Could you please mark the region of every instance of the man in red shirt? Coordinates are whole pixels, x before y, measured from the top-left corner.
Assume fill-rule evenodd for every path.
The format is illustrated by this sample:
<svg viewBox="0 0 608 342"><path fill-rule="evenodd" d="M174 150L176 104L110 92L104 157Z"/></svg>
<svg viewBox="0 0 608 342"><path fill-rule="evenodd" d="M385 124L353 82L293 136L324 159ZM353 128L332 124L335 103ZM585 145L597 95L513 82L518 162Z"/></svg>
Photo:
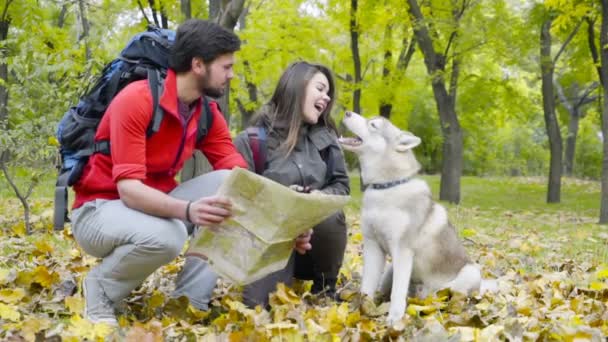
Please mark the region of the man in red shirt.
<svg viewBox="0 0 608 342"><path fill-rule="evenodd" d="M131 83L113 99L98 128L95 140L110 140L110 155L94 154L89 160L78 183L74 187L76 195L72 217L72 228L75 239L85 252L103 260L88 273L83 281L83 291L85 299L85 317L94 322L116 323L114 305L125 297L159 267L175 259L181 251L188 237L186 224L197 226L218 224L231 215L231 204L227 199L213 195L228 171L213 171L177 186L175 176L196 148L203 152L215 170L248 166L233 145L227 124L215 103L209 103L214 118L208 134L200 143L196 142L198 120L202 113L202 96L220 97L233 75L234 53L240 49L240 40L234 33L208 21L189 20L179 26L169 60L169 69L159 103L165 113L158 132L150 137L145 136L152 114L152 96L146 80ZM206 309L218 276L201 259L188 257L182 271L177 280L174 296L186 295L198 309ZM310 235L296 240L296 249L301 252L310 248Z"/></svg>

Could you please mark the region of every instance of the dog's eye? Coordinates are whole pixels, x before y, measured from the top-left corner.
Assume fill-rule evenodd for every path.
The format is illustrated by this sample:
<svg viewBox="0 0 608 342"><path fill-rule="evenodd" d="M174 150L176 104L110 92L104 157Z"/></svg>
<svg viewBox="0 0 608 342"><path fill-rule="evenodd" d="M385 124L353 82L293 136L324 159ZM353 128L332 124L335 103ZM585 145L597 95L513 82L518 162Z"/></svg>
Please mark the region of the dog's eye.
<svg viewBox="0 0 608 342"><path fill-rule="evenodd" d="M372 128L377 129L377 126L375 122L374 121L370 121L369 124Z"/></svg>

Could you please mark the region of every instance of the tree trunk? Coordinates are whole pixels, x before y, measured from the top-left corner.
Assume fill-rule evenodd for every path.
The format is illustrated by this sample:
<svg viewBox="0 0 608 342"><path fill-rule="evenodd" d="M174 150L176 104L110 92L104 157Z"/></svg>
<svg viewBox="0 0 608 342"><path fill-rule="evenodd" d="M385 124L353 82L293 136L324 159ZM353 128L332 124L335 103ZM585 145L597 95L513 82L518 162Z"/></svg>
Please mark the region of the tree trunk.
<svg viewBox="0 0 608 342"><path fill-rule="evenodd" d="M68 10L68 4L63 4L61 8L61 10L58 16L57 25L58 28L63 28L64 24L65 24L65 20Z"/></svg>
<svg viewBox="0 0 608 342"><path fill-rule="evenodd" d="M8 129L8 107L9 95L7 87L8 81L8 65L6 64L8 48L4 48L0 50L2 58L2 62L0 62L0 78L2 81L0 85L0 129ZM5 17L0 19L0 41L5 41L8 36L8 32L10 24L10 18Z"/></svg>
<svg viewBox="0 0 608 342"><path fill-rule="evenodd" d="M599 223L602 224L608 224L608 88L605 83L603 86L602 126L603 142L603 156L602 165L601 188L601 203ZM602 18L600 39L601 53L601 80L608 80L608 0L602 0Z"/></svg>
<svg viewBox="0 0 608 342"><path fill-rule="evenodd" d="M253 108L246 109L244 105L239 101L238 101L240 109L241 115L241 128L244 128L248 126L252 117L257 109ZM258 102L258 90L256 85L247 79L244 80L246 84L248 92L249 102L254 104ZM250 71L250 66L248 61L243 61L245 70Z"/></svg>
<svg viewBox="0 0 608 342"><path fill-rule="evenodd" d="M384 59L383 63L382 76L384 91L380 98L379 114L385 118L390 119L391 109L392 111L393 90L388 88L391 87L389 80L391 75L392 56L391 45L390 43L392 39L392 26L390 24L386 26L384 38Z"/></svg>
<svg viewBox="0 0 608 342"><path fill-rule="evenodd" d="M550 147L550 167L548 181L547 203L560 203L562 163L562 157L563 149L559 126L555 112L555 100L553 84L553 77L554 67L553 60L551 56L551 39L550 28L552 23L552 19L547 19L542 26L540 39L541 75L544 118Z"/></svg>
<svg viewBox="0 0 608 342"><path fill-rule="evenodd" d="M85 47L85 57L87 61L91 59L91 53L90 48L88 44L89 34L89 24L86 12L86 5L83 0L78 1L80 20L81 18L82 33L78 40L83 40Z"/></svg>
<svg viewBox="0 0 608 342"><path fill-rule="evenodd" d="M219 16L221 9L221 0L209 0L209 19L215 21L216 21Z"/></svg>
<svg viewBox="0 0 608 342"><path fill-rule="evenodd" d="M361 113L361 108L360 104L361 98L361 89L360 89L362 77L361 74L361 64L359 48L359 38L357 16L358 0L351 0L350 23L351 50L353 59L354 69L354 79L353 102L353 111L357 113Z"/></svg>
<svg viewBox="0 0 608 342"><path fill-rule="evenodd" d="M392 77L386 77L386 83L399 84L402 78L405 74L415 50L416 40L412 38L410 41L407 37L402 39L402 47L394 72L392 73ZM389 119L393 108L392 102L394 99L395 90L391 88L385 90L390 94L384 102L380 104L380 111L379 115ZM383 70L383 76L390 76L384 72L388 73L389 70L386 64ZM385 53L385 62L386 63L391 51L387 49Z"/></svg>
<svg viewBox="0 0 608 342"><path fill-rule="evenodd" d="M579 126L579 118L578 113L573 113L570 117L570 121L568 129L568 135L566 141L565 160L564 171L566 175L571 176L573 175L574 165L574 160L576 147L576 143Z"/></svg>
<svg viewBox="0 0 608 342"><path fill-rule="evenodd" d="M442 132L444 138L442 152L443 159L440 189L440 199L454 203L460 203L460 182L463 166L463 136L455 108L455 98L451 98L446 87L444 78L446 57L435 52L430 34L419 6L416 0L408 0L410 15L414 24L414 33L419 46L423 54L428 74L432 76L432 88L440 120ZM456 94L455 88L457 80L453 79L450 84L450 91ZM453 70L453 77L458 77L458 70ZM454 64L454 68L458 69L458 64Z"/></svg>
<svg viewBox="0 0 608 342"><path fill-rule="evenodd" d="M218 16L213 19L223 27L227 29L232 31L235 27L243 10L244 6L244 0L229 0L223 5L225 5L220 11ZM224 117L229 124L231 115L229 105L230 91L230 87L227 83L224 95L218 101L223 111Z"/></svg>
<svg viewBox="0 0 608 342"><path fill-rule="evenodd" d="M243 63L245 71L244 75L245 81L246 86L248 91L248 97L247 102L250 104L255 104L257 107L258 97L258 91L257 86L248 79L247 75L251 73L251 67L248 60L244 60ZM241 124L240 128L243 129L249 125L252 118L257 108L250 106L246 106L241 100L237 99L236 101L241 115ZM245 7L239 19L239 25L242 30L246 29L247 22L246 18L249 12L247 7Z"/></svg>
<svg viewBox="0 0 608 342"><path fill-rule="evenodd" d="M226 3L224 8L220 10L220 1L216 0L209 0L210 12L210 19L218 23L226 29L233 30L243 10L244 4L244 0L231 0ZM182 182L212 170L212 167L204 155L197 150L192 158L186 162L180 176ZM227 123L230 123L229 99L230 93L229 83L226 87L224 95L218 101Z"/></svg>
<svg viewBox="0 0 608 342"><path fill-rule="evenodd" d="M184 17L184 20L187 20L192 18L191 9L191 1L189 0L180 0L180 6L181 12Z"/></svg>

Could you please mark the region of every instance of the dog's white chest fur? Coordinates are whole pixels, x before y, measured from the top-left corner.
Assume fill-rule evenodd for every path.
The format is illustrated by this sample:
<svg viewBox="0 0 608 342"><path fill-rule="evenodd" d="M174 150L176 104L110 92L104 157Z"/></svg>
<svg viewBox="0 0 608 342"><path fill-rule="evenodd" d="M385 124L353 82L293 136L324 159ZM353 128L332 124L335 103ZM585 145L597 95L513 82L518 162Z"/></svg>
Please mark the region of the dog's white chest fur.
<svg viewBox="0 0 608 342"><path fill-rule="evenodd" d="M418 227L423 223L420 211L431 204L430 200L426 203L421 203L420 198L430 194L429 190L425 183L417 179L413 179L408 182L391 188L379 190L371 189L365 191L363 198L362 214L363 234L365 238L373 239L380 244L385 253L390 254L391 249L397 244L415 245Z"/></svg>

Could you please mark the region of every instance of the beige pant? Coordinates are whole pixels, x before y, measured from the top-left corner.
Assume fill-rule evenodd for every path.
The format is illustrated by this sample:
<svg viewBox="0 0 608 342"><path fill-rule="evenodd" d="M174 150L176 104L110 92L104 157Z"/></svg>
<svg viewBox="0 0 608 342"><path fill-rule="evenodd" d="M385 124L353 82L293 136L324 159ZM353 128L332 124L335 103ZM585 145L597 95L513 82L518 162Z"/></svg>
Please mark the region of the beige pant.
<svg viewBox="0 0 608 342"><path fill-rule="evenodd" d="M94 200L86 203L72 212L72 228L75 239L86 253L102 259L95 269L95 273L101 277L99 281L109 299L116 303L128 296L132 290L139 286L148 276L160 267L174 260L181 252L188 237L186 224L180 220L157 217L126 207L121 200ZM206 310L217 280L217 275L206 262L198 258L189 257L177 279L173 296L186 295L195 307ZM169 194L174 197L189 200L194 200L215 194L223 179L228 175L229 171L223 170L212 172L202 175L183 183Z"/></svg>

